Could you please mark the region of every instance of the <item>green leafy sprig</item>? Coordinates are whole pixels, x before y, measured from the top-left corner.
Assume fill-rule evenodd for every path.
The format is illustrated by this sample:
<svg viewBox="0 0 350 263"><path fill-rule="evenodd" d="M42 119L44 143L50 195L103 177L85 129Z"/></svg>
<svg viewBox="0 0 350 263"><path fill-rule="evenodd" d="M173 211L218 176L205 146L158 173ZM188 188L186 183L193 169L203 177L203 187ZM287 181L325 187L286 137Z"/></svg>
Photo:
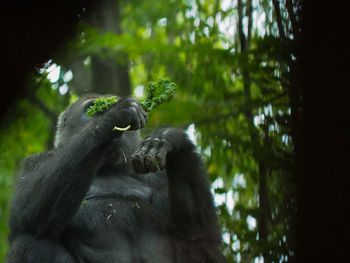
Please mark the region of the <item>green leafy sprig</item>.
<svg viewBox="0 0 350 263"><path fill-rule="evenodd" d="M156 82L153 81L149 82L146 88L147 96L145 100L141 102L141 104L145 112L150 112L161 104L170 100L174 95L176 91L176 84L165 78L161 78ZM103 113L109 110L117 101L116 96L106 98L102 97L95 100L93 105L90 106L87 110L86 115L90 117L96 116L98 114ZM113 130L124 131L130 129L131 125L126 126L128 127L114 127Z"/></svg>
<svg viewBox="0 0 350 263"><path fill-rule="evenodd" d="M108 111L116 102L117 104L117 100L116 96L111 97L107 98L102 97L95 100L93 105L92 105L87 109L86 114L87 116L91 117L95 116L100 113L102 113Z"/></svg>
<svg viewBox="0 0 350 263"><path fill-rule="evenodd" d="M146 98L141 104L146 112L150 112L161 104L165 102L168 102L174 95L176 91L176 84L168 79L164 78L160 78L157 82L149 82L147 87L146 90L148 94Z"/></svg>

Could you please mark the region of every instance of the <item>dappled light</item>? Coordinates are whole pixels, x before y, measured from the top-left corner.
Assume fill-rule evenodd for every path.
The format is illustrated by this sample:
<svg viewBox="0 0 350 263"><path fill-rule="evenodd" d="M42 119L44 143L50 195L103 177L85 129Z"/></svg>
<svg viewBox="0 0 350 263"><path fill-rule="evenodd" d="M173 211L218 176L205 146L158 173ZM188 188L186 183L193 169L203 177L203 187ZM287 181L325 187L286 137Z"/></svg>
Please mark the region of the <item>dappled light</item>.
<svg viewBox="0 0 350 263"><path fill-rule="evenodd" d="M299 29L299 7L297 1L288 1L293 4L292 8L285 1L229 0L179 1L115 1L112 10L92 10L98 14L91 18L82 16L77 36L41 68L37 68L27 81L29 96L22 98L17 102L10 125L1 131L8 140L0 142L0 261L5 257L7 246L9 202L13 192L16 177L24 157L43 151L53 149L57 117L66 107L80 96L87 93L113 94L123 97L132 95L141 100L147 96L146 88L149 82L167 77L176 83L177 89L173 99L150 112L148 122L142 133L165 126L177 126L183 128L204 160L222 231L223 245L221 249L229 262L289 262L295 254L295 225L296 203L294 173L294 146L291 119L290 84L288 80L296 59L293 49ZM99 16L104 19L96 21Z"/></svg>

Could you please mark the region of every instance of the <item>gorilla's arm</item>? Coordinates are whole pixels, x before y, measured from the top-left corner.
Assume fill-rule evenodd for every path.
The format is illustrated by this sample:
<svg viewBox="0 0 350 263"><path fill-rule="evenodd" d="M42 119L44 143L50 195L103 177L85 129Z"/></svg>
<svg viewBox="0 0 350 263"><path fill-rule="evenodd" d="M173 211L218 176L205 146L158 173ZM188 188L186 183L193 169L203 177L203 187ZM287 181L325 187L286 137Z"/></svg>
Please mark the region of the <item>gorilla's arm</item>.
<svg viewBox="0 0 350 263"><path fill-rule="evenodd" d="M112 131L114 124L122 127L127 123L131 123L133 129L138 129L145 125L145 120L133 98L121 99L109 112L94 118L88 119L81 123L81 128L51 153L45 152L27 158L24 163L11 204L11 211L10 226L12 230L10 238L22 232L33 234L37 237L58 237L68 221L74 214L79 207L94 178L108 148L116 138L116 133ZM78 111L84 114L81 106ZM67 114L74 114L69 112L69 108Z"/></svg>
<svg viewBox="0 0 350 263"><path fill-rule="evenodd" d="M171 222L176 228L175 230L179 237L191 241L200 243L205 241L204 247L210 248L210 244L216 247L221 241L221 237L218 223L212 196L209 189L209 185L200 155L195 151L195 147L183 130L175 128L156 130L145 138L139 150L132 156L132 160L135 170L141 172L155 171L158 167L161 169L165 169L168 176L169 186L169 195Z"/></svg>
<svg viewBox="0 0 350 263"><path fill-rule="evenodd" d="M94 177L99 166L99 162L103 155L103 146L91 145L85 140L88 135L83 136L68 147L63 147L52 153L42 153L27 158L24 162L22 172L19 177L16 190L13 197L11 208L11 217L10 222L15 223L24 230L36 235L38 237L46 236L53 237L57 237L61 232L65 226L67 221L74 213L78 208Z"/></svg>

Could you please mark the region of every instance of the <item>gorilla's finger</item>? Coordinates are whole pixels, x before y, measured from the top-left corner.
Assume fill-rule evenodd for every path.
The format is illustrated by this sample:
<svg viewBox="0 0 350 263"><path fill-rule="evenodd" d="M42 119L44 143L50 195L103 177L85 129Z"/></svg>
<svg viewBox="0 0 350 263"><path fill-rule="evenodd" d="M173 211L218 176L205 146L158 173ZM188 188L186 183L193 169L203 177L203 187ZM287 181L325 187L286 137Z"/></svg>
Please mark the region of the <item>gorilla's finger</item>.
<svg viewBox="0 0 350 263"><path fill-rule="evenodd" d="M148 119L148 115L146 113L142 108L141 106L141 112L146 123L147 123Z"/></svg>
<svg viewBox="0 0 350 263"><path fill-rule="evenodd" d="M156 155L157 149L155 148L151 148L149 152L146 154L145 158L145 162L149 171L152 172L156 172L157 170L157 164Z"/></svg>
<svg viewBox="0 0 350 263"><path fill-rule="evenodd" d="M139 149L135 151L135 152L131 157L131 161L135 171L141 173L147 173L148 171L147 164L146 166L145 159L145 155L148 153L151 146L151 142L150 138L146 138L142 143Z"/></svg>
<svg viewBox="0 0 350 263"><path fill-rule="evenodd" d="M138 111L139 115L139 117L138 115L140 122L140 128L141 128L145 127L146 123L146 120L144 116L140 110Z"/></svg>
<svg viewBox="0 0 350 263"><path fill-rule="evenodd" d="M164 170L166 167L166 162L167 150L167 146L166 148L164 144L159 150L156 155L156 159L159 167L161 169L159 170Z"/></svg>
<svg viewBox="0 0 350 263"><path fill-rule="evenodd" d="M131 162L133 167L135 171L135 172L140 173L146 173L148 172L144 162L144 158L139 155L133 155L131 158Z"/></svg>
<svg viewBox="0 0 350 263"><path fill-rule="evenodd" d="M141 127L141 120L139 112L136 106L134 106L133 108L132 106L133 120L133 125L135 130L140 129Z"/></svg>
<svg viewBox="0 0 350 263"><path fill-rule="evenodd" d="M138 156L143 159L144 159L145 154L149 151L149 146L150 148L149 144L145 143L147 144L141 144L141 147L137 150L135 152L132 156L132 157L135 156L135 157Z"/></svg>
<svg viewBox="0 0 350 263"><path fill-rule="evenodd" d="M142 141L140 146L138 150L137 151L143 150L145 153L152 145L151 138L149 137L145 137L143 141Z"/></svg>

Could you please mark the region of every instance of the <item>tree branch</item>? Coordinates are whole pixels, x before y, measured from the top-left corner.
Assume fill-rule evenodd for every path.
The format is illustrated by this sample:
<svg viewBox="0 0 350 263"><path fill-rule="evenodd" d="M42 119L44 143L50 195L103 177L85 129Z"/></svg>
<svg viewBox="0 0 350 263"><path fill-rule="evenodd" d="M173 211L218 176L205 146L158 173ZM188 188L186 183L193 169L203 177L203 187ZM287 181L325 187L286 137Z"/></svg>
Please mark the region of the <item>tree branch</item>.
<svg viewBox="0 0 350 263"><path fill-rule="evenodd" d="M250 44L250 43L252 27L252 21L253 23L252 17L252 13L253 9L252 4L252 0L250 0L247 2L247 6L248 10L247 9L248 17L248 30L247 43L248 48Z"/></svg>
<svg viewBox="0 0 350 263"><path fill-rule="evenodd" d="M282 40L285 40L285 33L283 27L281 14L279 2L278 0L272 0L274 7L276 15L277 23L279 32L279 36L280 36Z"/></svg>
<svg viewBox="0 0 350 263"><path fill-rule="evenodd" d="M253 158L257 161L259 169L259 206L261 213L258 219L259 226L258 229L259 235L259 239L263 242L267 242L269 233L268 224L269 217L268 204L267 172L264 162L256 149L254 147L253 152ZM242 112L246 115L245 116L247 122L249 135L252 142L260 141L260 137L258 132L254 124L253 106L251 96L251 80L249 72L246 68L242 68L242 74L244 94L244 106L245 110L240 112ZM243 10L242 1L238 0L238 31L241 44L241 54L249 48L249 42L246 38L243 31ZM252 14L251 1L247 1L247 8L250 8L248 15L248 39L250 39L250 33L252 25ZM264 251L263 255L265 262L270 262L268 252Z"/></svg>
<svg viewBox="0 0 350 263"><path fill-rule="evenodd" d="M27 91L26 96L28 99L30 101L35 105L49 117L55 121L57 120L58 114L53 110L52 110L45 104L36 96L35 92L28 92Z"/></svg>
<svg viewBox="0 0 350 263"><path fill-rule="evenodd" d="M293 10L293 5L292 0L286 0L286 6L290 21L291 21L292 32L294 36L294 39L297 36L298 32L298 25L297 20L295 14Z"/></svg>
<svg viewBox="0 0 350 263"><path fill-rule="evenodd" d="M40 87L40 86L45 79L46 79L47 75L44 74L41 78L34 86L32 90L29 90L25 92L25 96L26 96L28 100L38 107L49 117L55 121L57 121L56 120L58 116L57 112L56 112L48 107L37 97L35 92L38 87Z"/></svg>
<svg viewBox="0 0 350 263"><path fill-rule="evenodd" d="M259 238L262 242L266 243L268 242L269 228L269 221L271 217L271 213L270 208L268 192L267 181L268 169L265 164L263 159L257 155L253 157L258 161L259 177L259 206L261 215L258 221L259 225ZM263 147L268 147L268 126L265 126L264 132ZM272 262L271 257L266 248L263 251L264 262Z"/></svg>
<svg viewBox="0 0 350 263"><path fill-rule="evenodd" d="M246 37L243 31L243 9L242 0L238 0L238 6L237 4L238 12L238 30L240 42L241 48L241 52L245 51L246 49Z"/></svg>

